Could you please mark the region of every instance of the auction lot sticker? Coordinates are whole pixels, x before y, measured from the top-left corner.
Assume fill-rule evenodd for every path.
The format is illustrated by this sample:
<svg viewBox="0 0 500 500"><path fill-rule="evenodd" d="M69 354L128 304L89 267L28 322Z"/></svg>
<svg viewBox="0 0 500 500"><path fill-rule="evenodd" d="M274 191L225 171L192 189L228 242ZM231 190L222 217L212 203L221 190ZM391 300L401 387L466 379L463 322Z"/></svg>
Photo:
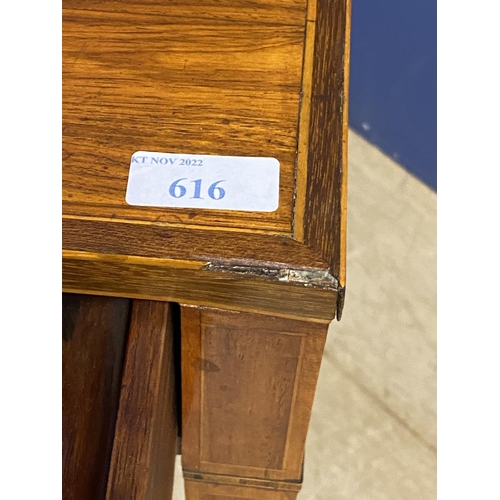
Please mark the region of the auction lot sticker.
<svg viewBox="0 0 500 500"><path fill-rule="evenodd" d="M261 212L272 212L277 210L279 202L279 160L271 157L247 157L162 153L139 151L132 155L125 201L131 205L140 206L229 210Z"/></svg>

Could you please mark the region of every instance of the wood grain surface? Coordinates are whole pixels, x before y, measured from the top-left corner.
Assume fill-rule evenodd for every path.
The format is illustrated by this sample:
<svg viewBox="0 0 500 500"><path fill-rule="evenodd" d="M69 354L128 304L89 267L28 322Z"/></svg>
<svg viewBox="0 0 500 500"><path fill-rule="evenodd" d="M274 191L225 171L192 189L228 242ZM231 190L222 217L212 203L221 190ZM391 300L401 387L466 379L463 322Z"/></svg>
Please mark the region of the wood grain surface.
<svg viewBox="0 0 500 500"><path fill-rule="evenodd" d="M294 319L307 318L312 321L329 323L335 314L337 294L333 289L295 284L275 278L271 280L264 276L254 275L250 272L230 273L223 270L217 272L206 270L200 265L196 268L159 265L157 260L134 258L123 255L111 255L99 256L77 252L63 259L64 286L68 289L78 292L102 295L152 299L215 307L220 307L249 312L261 312Z"/></svg>
<svg viewBox="0 0 500 500"><path fill-rule="evenodd" d="M307 187L303 220L304 243L323 257L334 275L338 277L342 258L341 253L341 204L344 173L343 154L346 154L343 144L343 137L347 132L344 126L346 108L344 108L345 91L344 82L346 70L344 62L346 28L350 13L346 11L346 2L337 0L318 0L316 9L314 54L312 73L311 108L308 150ZM341 25L343 29L331 29Z"/></svg>
<svg viewBox="0 0 500 500"><path fill-rule="evenodd" d="M172 309L173 304L149 301L134 301L133 305L126 360L109 475L106 500L143 500L170 499L172 494L177 434L173 338L175 334Z"/></svg>
<svg viewBox="0 0 500 500"><path fill-rule="evenodd" d="M188 2L175 5L150 4L128 0L118 7L109 2L105 11L99 2L64 0L64 30L63 47L64 137L63 154L65 159L63 200L65 214L118 218L142 221L255 228L287 233L291 232L297 126L301 80L305 0L288 2L257 1L247 6L247 16L243 15L237 3L230 1L212 3L218 6L213 16L210 2ZM124 197L131 155L138 150L219 155L277 157L280 162L280 205L277 212L260 213L133 207L126 204ZM270 19L267 10L271 3L276 17Z"/></svg>
<svg viewBox="0 0 500 500"><path fill-rule="evenodd" d="M182 455L183 469L191 473L214 474L243 478L239 485L252 478L270 481L300 483L306 434L328 325L277 318L268 316L189 307L183 307L181 319L182 333L182 426L183 430Z"/></svg>
<svg viewBox="0 0 500 500"><path fill-rule="evenodd" d="M107 294L116 282L103 283L101 290L91 289L84 271L78 273L74 250L92 254L106 266L110 255L151 257L149 280L168 266L192 268L192 262L212 262L239 281L252 280L255 272L270 283L270 295L277 292L267 271L282 266L296 273L312 269L329 275L334 286L317 285L317 276L296 285L297 294L308 294L307 286L324 289L335 305L319 315L314 309L305 316L332 319L341 312L345 271L345 205L345 147L347 99L349 0L222 0L173 2L128 0L121 2L86 0L63 0L63 256L72 269L71 277L63 271L64 290ZM137 207L125 204L125 192L131 155L137 150L198 154L277 157L281 164L279 209L273 213ZM125 273L119 295L126 289L137 297L136 283ZM215 306L232 308L234 304L224 296L214 298ZM145 276L140 297L161 299L165 296L150 296ZM244 273L238 272L242 265L252 269ZM184 289L193 284L184 281Z"/></svg>
<svg viewBox="0 0 500 500"><path fill-rule="evenodd" d="M128 328L130 301L126 299L63 294L62 395L63 399L62 418L62 459L63 463L62 480L62 496L64 500L104 500L120 390L122 365Z"/></svg>

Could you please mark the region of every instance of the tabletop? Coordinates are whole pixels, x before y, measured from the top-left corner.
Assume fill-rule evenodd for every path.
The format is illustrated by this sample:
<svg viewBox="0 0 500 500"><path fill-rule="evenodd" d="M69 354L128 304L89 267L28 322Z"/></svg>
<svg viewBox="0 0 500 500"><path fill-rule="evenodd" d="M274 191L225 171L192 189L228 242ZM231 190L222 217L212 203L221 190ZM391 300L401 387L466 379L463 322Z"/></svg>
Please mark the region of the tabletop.
<svg viewBox="0 0 500 500"><path fill-rule="evenodd" d="M242 0L126 1L63 0L63 287L65 291L170 301L266 313L325 322L341 315L345 284L345 249L347 102L349 51L349 2L345 0ZM170 207L145 194L146 202L130 202L134 168L140 169L145 157L156 171L170 161L184 161L178 183L172 176L160 190ZM276 208L233 205L219 210L217 203L229 190L229 176L239 185L238 201L244 198L244 190L275 190ZM228 160L219 178L205 179L190 161L208 161L239 157L241 166ZM276 159L279 166L275 187L265 164L266 159ZM157 189L158 179L153 175L148 189ZM213 205L202 206L201 197Z"/></svg>

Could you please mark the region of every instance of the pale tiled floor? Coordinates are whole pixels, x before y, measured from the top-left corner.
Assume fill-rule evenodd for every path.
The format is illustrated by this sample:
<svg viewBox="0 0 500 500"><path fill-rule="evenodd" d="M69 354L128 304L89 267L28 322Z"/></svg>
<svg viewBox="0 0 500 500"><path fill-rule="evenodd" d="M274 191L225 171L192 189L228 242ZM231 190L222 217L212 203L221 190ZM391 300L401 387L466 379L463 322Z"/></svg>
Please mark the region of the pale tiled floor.
<svg viewBox="0 0 500 500"><path fill-rule="evenodd" d="M346 302L342 321L332 323L323 359L306 448L304 483L298 500L431 500L436 498L436 194L363 139L351 132L349 138L348 266ZM178 461L173 500L184 500L180 466Z"/></svg>

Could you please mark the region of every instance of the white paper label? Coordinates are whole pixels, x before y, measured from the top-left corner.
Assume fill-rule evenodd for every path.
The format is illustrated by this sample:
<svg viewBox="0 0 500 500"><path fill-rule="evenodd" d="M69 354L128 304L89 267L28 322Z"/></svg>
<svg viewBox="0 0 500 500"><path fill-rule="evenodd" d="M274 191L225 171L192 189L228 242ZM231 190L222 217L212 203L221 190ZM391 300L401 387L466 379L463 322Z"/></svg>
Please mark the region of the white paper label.
<svg viewBox="0 0 500 500"><path fill-rule="evenodd" d="M131 205L141 206L195 208L227 210L270 212L277 210L279 202L279 160L269 157L243 157L161 153L140 151L133 154L131 161L126 196L126 202Z"/></svg>

